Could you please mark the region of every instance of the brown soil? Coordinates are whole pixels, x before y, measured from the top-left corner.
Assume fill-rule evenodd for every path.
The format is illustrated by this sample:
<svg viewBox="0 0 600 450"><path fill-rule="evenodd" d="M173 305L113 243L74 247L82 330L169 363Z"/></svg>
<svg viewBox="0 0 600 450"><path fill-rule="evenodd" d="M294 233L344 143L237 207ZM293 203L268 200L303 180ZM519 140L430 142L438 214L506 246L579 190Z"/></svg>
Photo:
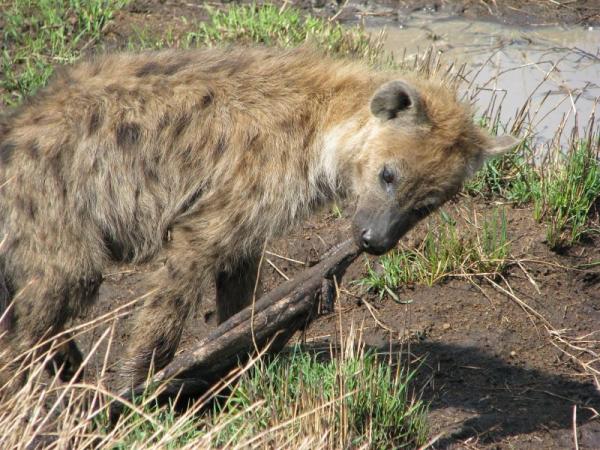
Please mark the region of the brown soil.
<svg viewBox="0 0 600 450"><path fill-rule="evenodd" d="M385 351L402 348L414 359L425 358L416 381L430 407L431 436L439 434L438 448L570 448L573 444L573 407L577 406L577 431L580 448L600 448L600 422L593 419L596 410L600 410L600 398L591 377L574 361L557 348L545 325L563 331L569 337L582 336L600 329L600 266L583 271L567 268L600 260L599 242L573 248L564 256L551 252L543 241L544 228L534 221L530 210L508 208L509 232L514 258L531 260L523 263L525 271L517 265L510 266L505 275L514 295L543 316L541 320L480 278L455 278L430 287L412 285L397 292L402 300L413 300L408 304L399 304L388 297L381 299L351 282L365 275L365 262L362 258L351 266L341 286L343 290L336 313L318 318L303 337L308 348L328 346L340 337L337 325L342 317L342 333L347 333L351 324L362 329L364 341L368 346ZM323 213L298 229L295 233L268 246L270 252L302 261L313 260L333 245L348 236L350 220ZM116 267L108 272L100 293L100 301L88 317L96 316L145 293L144 278L158 263L151 267ZM189 348L215 326L211 292L188 323L182 348ZM491 207L478 200L464 199L445 208L454 217L488 211ZM111 360L116 364L127 338L128 320L121 320L118 325ZM268 259L291 278L303 266L268 254ZM263 271L263 286L267 290L283 281L283 277L267 263ZM419 241L426 226L421 225L405 238L407 242ZM378 320L393 331L386 330L374 320L362 299L373 305ZM87 352L99 333L79 340ZM571 351L584 362L592 359L583 352ZM582 345L597 352L598 346L593 342ZM588 340L597 340L594 334Z"/></svg>

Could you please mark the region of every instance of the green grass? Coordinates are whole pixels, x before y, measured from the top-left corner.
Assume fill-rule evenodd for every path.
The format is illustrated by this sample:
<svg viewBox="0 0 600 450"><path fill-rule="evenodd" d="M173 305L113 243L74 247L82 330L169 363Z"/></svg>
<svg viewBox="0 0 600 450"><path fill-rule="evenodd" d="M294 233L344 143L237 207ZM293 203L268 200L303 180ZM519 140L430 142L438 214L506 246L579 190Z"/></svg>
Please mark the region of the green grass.
<svg viewBox="0 0 600 450"><path fill-rule="evenodd" d="M600 198L600 157L597 130L592 130L587 139L574 137L566 147L556 145L536 151L532 146L532 139L528 139L513 152L487 162L475 176L465 184L465 192L473 196L479 196L488 200L502 199L517 205L531 205L535 219L546 226L546 242L553 250L562 250L579 242L587 235L600 232L598 224L594 224L590 215Z"/></svg>
<svg viewBox="0 0 600 450"><path fill-rule="evenodd" d="M180 36L172 29L158 36L148 29L137 29L128 44L128 49L157 49L174 46L186 48L235 44L276 46L286 48L306 44L314 46L331 55L361 58L372 63L382 56L381 44L372 40L360 26L348 27L306 14L297 9L289 7L282 10L279 6L268 4L260 5L237 5L233 4L223 11L206 6L210 17L207 22L198 23L194 30L187 32Z"/></svg>
<svg viewBox="0 0 600 450"><path fill-rule="evenodd" d="M53 71L53 66L71 62L79 56L82 48L88 47L98 40L104 27L113 16L116 10L124 6L127 0L0 0L0 11L2 18L2 43L0 65L1 76L0 81L0 93L2 102L9 105L19 104L24 96L30 95L47 82Z"/></svg>
<svg viewBox="0 0 600 450"><path fill-rule="evenodd" d="M377 292L382 296L401 286L416 284L432 285L452 275L494 274L502 271L510 252L510 245L507 235L506 215L504 210L496 210L483 219L483 223L469 223L462 228L444 213L429 221L427 233L421 243L415 248L406 247L393 251L379 259L380 269L376 270L368 263L367 276L358 282L369 289Z"/></svg>
<svg viewBox="0 0 600 450"><path fill-rule="evenodd" d="M409 383L416 372L409 372L372 351L366 351L360 346L355 346L348 354L332 356L329 352L319 354L303 352L300 347L294 347L285 355L276 356L270 362L258 361L254 368L243 375L229 396L216 403L210 411L182 417L169 406L158 411L150 401L144 415L135 412L117 426L128 431L112 441L111 448L124 449L137 446L167 448L178 448L191 443L200 447L227 448L238 446L245 448L252 442L260 447L294 448L307 439L314 444L309 448L416 448L427 440L426 405L409 390ZM99 415L94 426L105 433L109 432L106 415Z"/></svg>
<svg viewBox="0 0 600 450"><path fill-rule="evenodd" d="M361 27L343 27L339 24L305 14L294 8L287 8L282 11L278 6L266 4L261 6L251 5L232 6L226 11L209 10L211 19L206 23L201 23L197 32L188 34L188 42L209 45L219 45L231 43L262 44L269 46L293 47L306 43L312 44L332 55L349 56L373 60L380 55L380 47L372 42L367 33Z"/></svg>
<svg viewBox="0 0 600 450"><path fill-rule="evenodd" d="M560 153L556 156L556 160L544 168L538 183L539 188L534 191L533 201L535 218L540 221L546 223L546 236L548 244L554 249L563 249L579 241L587 234L599 231L598 226L594 227L589 224L589 213L600 198L600 164L597 141L590 140L574 142L567 154Z"/></svg>
<svg viewBox="0 0 600 450"><path fill-rule="evenodd" d="M300 433L304 427L315 428L314 432L328 433L332 444L338 440L341 448L355 448L367 444L372 448L412 448L423 443L426 437L425 408L422 402L412 399L407 385L413 374L407 375L387 362L381 361L374 352L364 352L341 359L335 358L323 361L315 355L302 352L297 348L288 356L278 358L267 364L260 364L257 370L245 377L222 409L218 411L219 422L231 416L236 418L216 436L216 443L220 445L229 442L234 436L247 438L291 420L285 435ZM239 416L238 411L247 410L256 402L264 402L264 408ZM295 423L293 419L309 411L314 411L309 418ZM252 418L253 427L246 426Z"/></svg>

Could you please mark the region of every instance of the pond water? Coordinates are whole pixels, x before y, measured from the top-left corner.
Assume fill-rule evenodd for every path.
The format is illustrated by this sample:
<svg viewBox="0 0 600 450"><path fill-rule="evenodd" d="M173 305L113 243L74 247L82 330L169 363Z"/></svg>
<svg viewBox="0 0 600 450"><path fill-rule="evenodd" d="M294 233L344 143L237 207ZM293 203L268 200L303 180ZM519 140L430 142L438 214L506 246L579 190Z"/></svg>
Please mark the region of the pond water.
<svg viewBox="0 0 600 450"><path fill-rule="evenodd" d="M436 52L441 54L444 62L466 63L469 69L467 79L473 82L471 91L477 92L476 105L479 111L483 112L493 103L496 109L501 102L500 115L502 123L507 123L514 119L519 109L530 99L531 103L526 121L536 134L538 140L547 141L555 137L562 124L565 131L561 137L563 142L575 125L582 134L589 123L592 112L598 113L598 99L600 95L600 28L552 27L527 28L506 26L496 23L435 16L423 12L394 20L370 17L364 19L367 30L378 33L383 27L386 33L385 48L394 54L397 59L424 51L430 47Z"/></svg>

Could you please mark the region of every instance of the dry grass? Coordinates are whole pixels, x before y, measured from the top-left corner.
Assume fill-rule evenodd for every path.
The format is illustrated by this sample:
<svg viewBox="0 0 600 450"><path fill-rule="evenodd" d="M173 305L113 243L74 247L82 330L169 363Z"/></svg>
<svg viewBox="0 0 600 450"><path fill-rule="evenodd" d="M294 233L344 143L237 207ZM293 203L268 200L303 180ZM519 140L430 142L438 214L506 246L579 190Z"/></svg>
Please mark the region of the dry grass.
<svg viewBox="0 0 600 450"><path fill-rule="evenodd" d="M116 425L109 424L107 405L115 399L108 382L108 370L115 337L116 320L128 312L137 299L111 313L67 330L80 338L83 333L99 333L81 368L87 371L85 381L64 383L56 376L50 377L44 370L63 337L47 342L50 348L41 352L41 345L20 356L16 379L22 374L28 374L26 383L14 395L7 395L7 385L0 388L0 449L23 449L37 446L53 449L65 448L92 449L137 448L152 449L175 448L290 448L331 449L351 446L383 448L389 445L413 447L421 445L426 441L425 406L408 386L413 372L390 355L384 358L364 348L361 330L352 326L340 333L340 344L320 353L304 352L297 346L286 355L267 362L259 355L227 377L206 395L192 403L182 412L169 405L158 406L156 399L161 390L161 386L130 403ZM93 359L101 361L100 367L94 371Z"/></svg>

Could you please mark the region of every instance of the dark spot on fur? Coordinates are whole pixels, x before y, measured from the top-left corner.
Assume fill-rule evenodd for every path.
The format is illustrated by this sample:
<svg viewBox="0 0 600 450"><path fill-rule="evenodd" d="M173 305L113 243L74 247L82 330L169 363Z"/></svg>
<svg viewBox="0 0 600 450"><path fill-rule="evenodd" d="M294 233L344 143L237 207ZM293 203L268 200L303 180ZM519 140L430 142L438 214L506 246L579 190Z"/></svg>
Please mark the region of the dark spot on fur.
<svg viewBox="0 0 600 450"><path fill-rule="evenodd" d="M5 143L0 146L0 160L4 165L8 165L10 162L12 158L15 148L16 150L16 146L12 141L11 143L10 141Z"/></svg>
<svg viewBox="0 0 600 450"><path fill-rule="evenodd" d="M192 226L188 225L180 225L179 228L180 231L185 234L193 234L194 230L194 229Z"/></svg>
<svg viewBox="0 0 600 450"><path fill-rule="evenodd" d="M163 131L171 122L171 117L169 113L165 113L159 120L157 127L159 133Z"/></svg>
<svg viewBox="0 0 600 450"><path fill-rule="evenodd" d="M174 279L178 277L179 273L179 271L177 267L169 260L166 264L166 269L168 274L171 279Z"/></svg>
<svg viewBox="0 0 600 450"><path fill-rule="evenodd" d="M172 75L178 72L178 71L186 66L188 62L189 61L186 60L182 61L178 61L178 62L167 65L163 73L166 75Z"/></svg>
<svg viewBox="0 0 600 450"><path fill-rule="evenodd" d="M261 186L259 183L255 181L255 182L251 183L248 190L247 189L248 197L251 198L257 198L261 196L262 190Z"/></svg>
<svg viewBox="0 0 600 450"><path fill-rule="evenodd" d="M138 77L142 77L150 75L156 75L160 74L162 70L162 66L157 63L157 62L152 61L145 64L136 71L135 75Z"/></svg>
<svg viewBox="0 0 600 450"><path fill-rule="evenodd" d="M222 156L225 152L228 144L226 136L222 134L219 137L217 144L215 148L215 152L216 156Z"/></svg>
<svg viewBox="0 0 600 450"><path fill-rule="evenodd" d="M230 76L237 72L242 70L248 66L248 59L241 58L236 60L229 58L217 62L207 69L211 72L225 72L229 76Z"/></svg>
<svg viewBox="0 0 600 450"><path fill-rule="evenodd" d="M193 194L188 197L182 205L179 211L178 210L178 215L182 214L189 210L202 196L204 191L202 188L198 188Z"/></svg>
<svg viewBox="0 0 600 450"><path fill-rule="evenodd" d="M134 145L138 142L140 138L141 130L139 124L132 122L128 122L119 124L116 130L116 135L117 145L124 147L130 147Z"/></svg>
<svg viewBox="0 0 600 450"><path fill-rule="evenodd" d="M244 149L248 150L252 150L258 141L259 136L259 132L257 131L250 131L246 132L245 137Z"/></svg>
<svg viewBox="0 0 600 450"><path fill-rule="evenodd" d="M89 119L88 128L88 133L91 135L95 133L100 127L103 121L103 117L99 109L94 109L91 114Z"/></svg>
<svg viewBox="0 0 600 450"><path fill-rule="evenodd" d="M37 212L37 206L32 198L24 198L19 196L15 200L15 206L19 209L24 213L31 219L35 219Z"/></svg>
<svg viewBox="0 0 600 450"><path fill-rule="evenodd" d="M168 76L176 73L182 68L186 66L188 61L184 60L173 63L165 65L160 64L154 61L149 62L145 64L136 71L135 75L138 77L142 77L154 75L164 75Z"/></svg>
<svg viewBox="0 0 600 450"><path fill-rule="evenodd" d="M27 213L32 220L34 220L37 214L37 207L33 200L30 200L28 203Z"/></svg>
<svg viewBox="0 0 600 450"><path fill-rule="evenodd" d="M135 209L137 210L139 205L139 201L141 194L141 190L139 186L137 186L134 193L135 200L136 206L135 204Z"/></svg>
<svg viewBox="0 0 600 450"><path fill-rule="evenodd" d="M191 115L185 112L178 115L175 122L174 135L174 137L179 137L185 130L190 124L191 120Z"/></svg>
<svg viewBox="0 0 600 450"><path fill-rule="evenodd" d="M106 92L110 94L114 94L118 96L123 96L127 94L127 90L115 83L109 85L105 88Z"/></svg>
<svg viewBox="0 0 600 450"><path fill-rule="evenodd" d="M139 105L139 109L140 113L145 114L146 110L146 106L147 102L145 96L144 96L140 93L139 92L138 101Z"/></svg>
<svg viewBox="0 0 600 450"><path fill-rule="evenodd" d="M27 147L28 153L31 158L35 160L39 158L41 151L39 144L37 140L38 139L33 139L28 143Z"/></svg>
<svg viewBox="0 0 600 450"><path fill-rule="evenodd" d="M134 198L135 196L134 203L135 201L133 214L134 220L138 221L141 219L138 217L140 210L140 206L139 202L140 200L141 190L139 186L135 188Z"/></svg>
<svg viewBox="0 0 600 450"><path fill-rule="evenodd" d="M210 89L202 98L201 102L203 108L206 108L212 104L214 98L214 94Z"/></svg>
<svg viewBox="0 0 600 450"><path fill-rule="evenodd" d="M64 188L64 181L63 172L64 168L63 159L63 152L59 149L51 149L54 150L50 153L52 156L49 160L49 165L51 172L60 188Z"/></svg>
<svg viewBox="0 0 600 450"><path fill-rule="evenodd" d="M158 162L154 164L144 164L143 169L144 175L146 179L147 180L151 182L156 183L159 181L159 177L157 169L158 163Z"/></svg>

